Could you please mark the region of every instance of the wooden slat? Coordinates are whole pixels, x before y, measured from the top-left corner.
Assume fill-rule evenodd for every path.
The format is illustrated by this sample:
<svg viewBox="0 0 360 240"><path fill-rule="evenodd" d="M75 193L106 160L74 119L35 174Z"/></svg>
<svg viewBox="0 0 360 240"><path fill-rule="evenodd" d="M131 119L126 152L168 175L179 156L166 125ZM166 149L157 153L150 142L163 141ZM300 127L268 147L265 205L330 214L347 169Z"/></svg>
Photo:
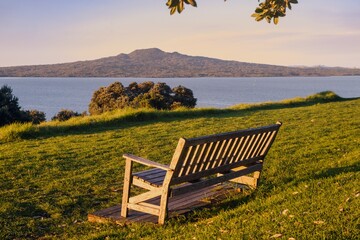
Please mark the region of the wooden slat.
<svg viewBox="0 0 360 240"><path fill-rule="evenodd" d="M209 163L206 168L205 170L210 169L215 165L217 160L218 154L222 147L225 143L225 141L217 141L216 145L211 155L211 157Z"/></svg>
<svg viewBox="0 0 360 240"><path fill-rule="evenodd" d="M226 154L233 141L233 139L227 139L225 143L220 153L219 153L217 162L214 166L214 167L218 167L221 166L226 159Z"/></svg>
<svg viewBox="0 0 360 240"><path fill-rule="evenodd" d="M144 201L146 201L155 197L161 195L161 188L154 190L143 193L130 198L129 199L129 203L133 203L134 204Z"/></svg>
<svg viewBox="0 0 360 240"><path fill-rule="evenodd" d="M257 135L251 135L251 140L250 138L247 146L242 155L240 159L243 160L243 159L247 159L248 157L248 155L251 150L256 139Z"/></svg>
<svg viewBox="0 0 360 240"><path fill-rule="evenodd" d="M172 174L174 177L178 176L180 169L181 171L181 166L183 165L183 161L187 151L186 152L187 147L185 146L187 140L184 138L180 138L174 153L170 164L170 168L175 170L174 171Z"/></svg>
<svg viewBox="0 0 360 240"><path fill-rule="evenodd" d="M137 178L133 178L132 181L133 185L149 190L154 190L162 186L159 185L157 185L147 182L146 182Z"/></svg>
<svg viewBox="0 0 360 240"><path fill-rule="evenodd" d="M192 158L193 155L196 148L196 146L194 147L195 146L191 146L187 148L186 149L186 154L184 158L185 159L182 159L181 169L178 175L179 176L181 176L185 175Z"/></svg>
<svg viewBox="0 0 360 240"><path fill-rule="evenodd" d="M187 175L193 173L193 170L197 162L198 158L198 154L200 153L201 149L200 149L202 145L197 145L190 161L188 166L187 167L186 173L183 175Z"/></svg>
<svg viewBox="0 0 360 240"><path fill-rule="evenodd" d="M234 157L234 154L239 144L240 138L235 138L233 142L232 146L227 155L226 164L232 163L231 162Z"/></svg>
<svg viewBox="0 0 360 240"><path fill-rule="evenodd" d="M201 171L206 170L210 164L213 152L214 152L213 150L215 149L218 143L219 142L210 142L210 144L209 148L208 148L204 159L204 163L202 167L201 166Z"/></svg>
<svg viewBox="0 0 360 240"><path fill-rule="evenodd" d="M138 211L147 213L149 214L158 216L160 211L160 207L156 205L148 203L137 203L139 204L128 203L128 208Z"/></svg>
<svg viewBox="0 0 360 240"><path fill-rule="evenodd" d="M234 187L229 184L223 184L204 188L199 191L196 191L190 194L181 195L174 197L170 198L169 203L169 217L175 217L181 214L194 210L195 208L204 207L212 203L218 202L223 200L225 196L237 194L237 191L235 191ZM144 222L148 222L155 223L159 220L157 216L132 210L129 210L129 216L126 218L120 217L121 205L117 205L101 210L97 211L88 215L88 222L107 223L112 223L122 225L131 223ZM149 202L155 204L159 204L159 198ZM210 199L212 201L207 201Z"/></svg>
<svg viewBox="0 0 360 240"><path fill-rule="evenodd" d="M221 141L227 139L255 134L263 132L278 130L280 126L281 125L275 124L271 125L257 128L252 128L244 130L237 131L225 133L217 134L206 136L196 138L188 139L187 140L186 145L188 146L192 146L202 144L209 142Z"/></svg>
<svg viewBox="0 0 360 240"><path fill-rule="evenodd" d="M209 186L223 182L236 178L240 176L248 174L252 172L261 170L262 166L262 164L255 164L257 165L250 166L243 170L228 173L221 176L215 178L211 178L200 182L194 183L190 185L183 187L176 188L172 189L172 195L175 196L178 194L182 194L196 190L204 187Z"/></svg>
<svg viewBox="0 0 360 240"><path fill-rule="evenodd" d="M208 149L210 144L208 143L206 143L202 145L202 148L200 154L199 153L197 164L194 170L196 172L200 172L203 167L205 163L205 159L207 152Z"/></svg>
<svg viewBox="0 0 360 240"><path fill-rule="evenodd" d="M239 153L240 153L242 148L243 148L244 142L246 138L247 137L240 137L238 138L239 140L235 149L234 150L233 156L232 157L229 162L229 164L231 164L235 162L238 157Z"/></svg>
<svg viewBox="0 0 360 240"><path fill-rule="evenodd" d="M263 147L265 142L269 135L269 132L264 132L266 133L263 133L260 141L257 145L257 146L253 154L253 156L257 156L262 152L260 151L262 147Z"/></svg>
<svg viewBox="0 0 360 240"><path fill-rule="evenodd" d="M167 165L161 164L147 159L143 158L130 154L124 154L123 157L127 159L131 159L133 161L150 167L154 167L159 168L165 170L173 170Z"/></svg>
<svg viewBox="0 0 360 240"><path fill-rule="evenodd" d="M255 150L261 140L261 137L263 133L258 133L260 134L256 134L255 137L255 138L252 144L250 149L249 150L248 155L247 153L246 158L248 158L252 157Z"/></svg>
<svg viewBox="0 0 360 240"><path fill-rule="evenodd" d="M270 138L264 147L262 154L265 155L267 155L268 152L276 137L277 133L277 131L273 131L270 137Z"/></svg>
<svg viewBox="0 0 360 240"><path fill-rule="evenodd" d="M149 182L153 182L157 180L154 179L163 178L165 177L166 171L159 169L153 169L149 170L135 173L134 172L133 177L140 178L144 180Z"/></svg>
<svg viewBox="0 0 360 240"><path fill-rule="evenodd" d="M187 182L204 177L223 172L229 171L234 168L241 166L245 166L256 162L263 159L260 155L259 157L257 157L236 162L233 163L228 165L224 165L217 168L212 168L196 173L172 179L172 180L171 184L174 185L182 183Z"/></svg>

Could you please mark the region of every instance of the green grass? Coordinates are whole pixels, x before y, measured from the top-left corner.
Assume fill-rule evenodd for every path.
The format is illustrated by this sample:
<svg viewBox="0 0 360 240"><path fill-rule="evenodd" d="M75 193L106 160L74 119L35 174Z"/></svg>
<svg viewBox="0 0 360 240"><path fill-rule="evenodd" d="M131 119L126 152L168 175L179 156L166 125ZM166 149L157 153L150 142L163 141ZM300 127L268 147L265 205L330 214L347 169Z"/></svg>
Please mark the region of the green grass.
<svg viewBox="0 0 360 240"><path fill-rule="evenodd" d="M181 239L268 239L276 234L282 234L278 239L360 239L360 136L360 99L342 99L329 93L323 93L308 98L258 105L236 106L230 109L210 109L182 110L174 112L159 112L148 110L128 110L100 116L74 119L68 122L50 122L38 126L18 124L0 128L0 239ZM279 120L284 122L278 136L266 159L260 185L257 190L243 192L218 204L169 221L162 227L150 224L134 224L122 227L110 224L93 224L86 221L87 213L115 205L121 201L124 162L121 155L127 152L168 164L180 136L192 137L271 124Z"/></svg>

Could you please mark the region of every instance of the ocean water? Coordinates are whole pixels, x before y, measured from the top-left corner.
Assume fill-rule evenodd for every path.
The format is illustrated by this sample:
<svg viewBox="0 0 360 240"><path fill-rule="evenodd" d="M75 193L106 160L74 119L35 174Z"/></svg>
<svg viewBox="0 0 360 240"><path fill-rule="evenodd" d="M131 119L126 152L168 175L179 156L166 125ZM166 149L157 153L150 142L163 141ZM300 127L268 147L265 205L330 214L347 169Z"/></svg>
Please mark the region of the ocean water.
<svg viewBox="0 0 360 240"><path fill-rule="evenodd" d="M13 94L18 97L20 106L25 110L36 109L45 112L47 119L51 119L54 115L62 109L68 109L80 112L87 111L93 92L103 86L106 86L113 82L118 81L125 86L132 82L141 82L145 81L162 82L166 83L171 87L182 85L193 90L194 95L197 99L197 107L208 107L225 108L240 103L251 103L271 101L277 101L290 98L299 97L304 97L318 92L330 90L345 98L360 97L360 76L348 76L344 77L274 77L252 78L162 78L158 79L140 78L0 78L0 86L7 85L13 89Z"/></svg>

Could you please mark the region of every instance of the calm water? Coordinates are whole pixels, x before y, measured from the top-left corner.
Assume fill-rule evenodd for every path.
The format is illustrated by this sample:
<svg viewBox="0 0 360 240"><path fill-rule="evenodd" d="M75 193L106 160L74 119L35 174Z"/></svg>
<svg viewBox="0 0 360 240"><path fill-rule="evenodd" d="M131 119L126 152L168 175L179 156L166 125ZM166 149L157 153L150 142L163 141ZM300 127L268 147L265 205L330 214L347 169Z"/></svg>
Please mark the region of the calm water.
<svg viewBox="0 0 360 240"><path fill-rule="evenodd" d="M197 107L213 107L222 108L241 103L249 103L281 100L299 96L304 97L319 92L329 90L333 91L342 97L360 97L360 76L351 76L347 77L308 77L278 78L200 78L150 79L151 81L158 82L165 82L172 87L183 85L193 90L195 96L198 100ZM63 108L80 112L87 111L93 92L102 86L106 86L115 81L121 81L125 87L132 82L142 82L149 79L133 78L0 78L0 86L6 84L10 86L13 90L14 95L18 97L20 105L24 110L35 109L45 112L48 120Z"/></svg>

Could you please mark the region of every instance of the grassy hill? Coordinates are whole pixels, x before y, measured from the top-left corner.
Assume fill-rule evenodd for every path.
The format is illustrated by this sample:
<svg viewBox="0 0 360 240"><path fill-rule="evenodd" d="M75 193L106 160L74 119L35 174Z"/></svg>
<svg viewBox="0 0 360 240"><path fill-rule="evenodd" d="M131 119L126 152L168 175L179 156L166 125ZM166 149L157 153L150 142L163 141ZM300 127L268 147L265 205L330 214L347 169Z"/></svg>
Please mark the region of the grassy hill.
<svg viewBox="0 0 360 240"><path fill-rule="evenodd" d="M360 235L360 120L360 99L342 99L331 93L324 93L304 99L294 99L281 102L256 105L241 105L228 109L210 109L182 110L171 112L159 112L147 110L126 111L111 113L102 116L73 119L66 123L50 122L37 126L17 124L0 128L0 239L140 239L267 239L271 238L286 239L358 239ZM86 221L87 213L119 204L121 200L124 162L121 155L127 152L168 164L179 137L192 137L241 129L275 123L278 119L283 125L276 140L267 157L259 188L254 191L245 191L207 209L197 210L186 217L173 218L163 227L146 224L134 224L122 227L110 224L91 224Z"/></svg>

